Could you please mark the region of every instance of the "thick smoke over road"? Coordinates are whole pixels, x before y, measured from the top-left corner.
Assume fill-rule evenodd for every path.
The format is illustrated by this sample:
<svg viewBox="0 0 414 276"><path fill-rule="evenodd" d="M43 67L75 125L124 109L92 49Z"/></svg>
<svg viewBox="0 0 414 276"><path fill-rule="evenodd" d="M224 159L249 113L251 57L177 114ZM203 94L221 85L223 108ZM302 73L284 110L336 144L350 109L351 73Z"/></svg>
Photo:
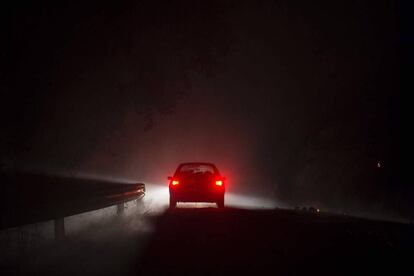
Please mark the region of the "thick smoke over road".
<svg viewBox="0 0 414 276"><path fill-rule="evenodd" d="M398 7L387 1L368 1L357 5L346 1L341 4L305 4L299 7L285 1L260 3L223 1L185 1L173 4L156 1L131 2L120 4L104 5L93 3L80 7L69 2L62 6L44 8L36 6L29 12L14 8L6 18L12 27L3 51L8 54L1 66L1 90L8 100L1 103L1 121L5 135L0 138L1 166L6 170L37 170L57 174L70 172L167 185L166 177L172 174L180 161L213 161L227 178L230 192L267 198L281 204L312 205L342 212L391 215L399 218L412 216L413 212L409 200L414 192L399 178L398 137L399 80Z"/></svg>

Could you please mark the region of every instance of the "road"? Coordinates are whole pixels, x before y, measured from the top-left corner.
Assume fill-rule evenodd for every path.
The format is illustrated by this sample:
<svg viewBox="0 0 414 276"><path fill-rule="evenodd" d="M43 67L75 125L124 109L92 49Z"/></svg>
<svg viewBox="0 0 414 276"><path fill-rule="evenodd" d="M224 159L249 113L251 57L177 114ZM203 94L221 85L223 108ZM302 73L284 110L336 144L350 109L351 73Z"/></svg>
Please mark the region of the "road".
<svg viewBox="0 0 414 276"><path fill-rule="evenodd" d="M413 229L399 224L379 222L320 214L303 213L290 210L249 210L228 208L224 210L210 208L169 210L157 220L156 230L140 263L140 272L144 275L224 275L269 274L269 272L280 275L356 275L380 273L403 275L412 275L413 269L410 263L410 257L413 247Z"/></svg>
<svg viewBox="0 0 414 276"><path fill-rule="evenodd" d="M57 241L40 236L42 226L22 227L1 232L0 267L1 275L187 275L230 275L251 273L260 274L296 275L301 274L346 275L382 273L402 275L413 275L414 270L410 263L410 258L414 248L414 231L412 226L404 224L374 221L332 215L321 213L309 213L280 209L248 209L229 207L221 210L211 205L190 204L174 209L166 209L165 200L165 189L155 187L148 191L144 207L131 203L124 214L117 216L114 207L72 217L67 219L68 235L65 240Z"/></svg>

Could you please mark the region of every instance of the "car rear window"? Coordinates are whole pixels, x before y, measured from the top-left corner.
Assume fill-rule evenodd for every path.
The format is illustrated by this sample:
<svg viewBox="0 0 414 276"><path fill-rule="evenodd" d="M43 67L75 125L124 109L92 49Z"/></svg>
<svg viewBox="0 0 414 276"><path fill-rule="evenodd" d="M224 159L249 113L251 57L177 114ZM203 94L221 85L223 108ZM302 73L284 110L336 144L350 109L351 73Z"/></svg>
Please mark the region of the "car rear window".
<svg viewBox="0 0 414 276"><path fill-rule="evenodd" d="M185 164L187 165L182 165L179 170L179 173L192 174L207 174L212 173L210 174L215 174L215 170L214 166L205 164Z"/></svg>

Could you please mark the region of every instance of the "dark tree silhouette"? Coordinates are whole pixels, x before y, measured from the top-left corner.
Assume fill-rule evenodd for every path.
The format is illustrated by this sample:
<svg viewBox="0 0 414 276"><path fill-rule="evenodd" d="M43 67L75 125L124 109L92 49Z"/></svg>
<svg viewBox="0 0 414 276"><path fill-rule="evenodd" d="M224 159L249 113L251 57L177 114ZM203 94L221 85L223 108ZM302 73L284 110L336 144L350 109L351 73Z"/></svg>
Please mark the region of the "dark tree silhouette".
<svg viewBox="0 0 414 276"><path fill-rule="evenodd" d="M51 5L32 4L27 9L16 6L8 11L4 18L7 28L6 44L1 46L4 59L0 68L1 86L2 134L0 148L2 164L10 163L20 158L49 159L49 163L74 165L93 148L97 140L110 136L122 135L117 129L127 111L136 113L137 127L145 131L151 128L156 113L167 114L173 111L175 105L191 88L188 77L191 72L208 75L213 74L231 47L232 36L226 15L232 8L221 1L125 1L106 3L99 1L89 1L81 4L70 1Z"/></svg>

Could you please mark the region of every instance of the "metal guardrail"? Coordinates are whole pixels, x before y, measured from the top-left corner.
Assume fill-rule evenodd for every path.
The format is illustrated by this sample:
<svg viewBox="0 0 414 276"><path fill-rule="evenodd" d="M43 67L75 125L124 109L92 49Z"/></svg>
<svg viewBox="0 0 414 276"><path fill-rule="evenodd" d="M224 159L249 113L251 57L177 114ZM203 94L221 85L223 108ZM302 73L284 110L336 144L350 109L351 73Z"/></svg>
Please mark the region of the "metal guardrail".
<svg viewBox="0 0 414 276"><path fill-rule="evenodd" d="M132 187L129 189L124 189L126 188L120 190L112 189L112 192L105 194L105 204L103 201L101 204L97 203L94 207L85 208L80 212L76 211L67 216L70 216L82 213L101 209L116 205L117 207L117 214L120 215L124 213L125 207L125 203L134 200L142 200L145 194L145 184L141 183L135 184L128 184ZM65 216L54 219L54 229L55 239L63 239L65 236L65 221L64 223Z"/></svg>
<svg viewBox="0 0 414 276"><path fill-rule="evenodd" d="M71 216L116 205L118 214L124 213L125 203L134 200L141 200L145 195L145 183L128 184L85 179L79 179L49 176L24 174L1 174L0 179L0 230L3 229L21 226L39 222L53 220L55 231L55 238L59 239L65 237L65 217Z"/></svg>

